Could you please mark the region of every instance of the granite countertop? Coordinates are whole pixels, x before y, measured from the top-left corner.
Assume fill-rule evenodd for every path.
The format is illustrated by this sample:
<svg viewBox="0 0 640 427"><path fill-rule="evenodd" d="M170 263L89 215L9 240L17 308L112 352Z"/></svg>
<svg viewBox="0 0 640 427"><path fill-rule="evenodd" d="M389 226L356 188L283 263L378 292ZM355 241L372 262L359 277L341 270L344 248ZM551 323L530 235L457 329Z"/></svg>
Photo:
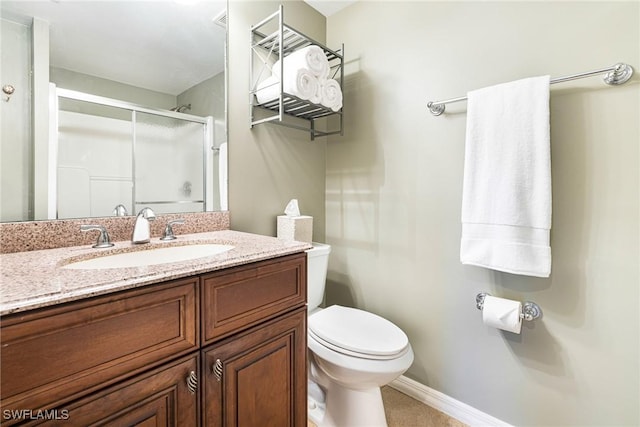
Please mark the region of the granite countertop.
<svg viewBox="0 0 640 427"><path fill-rule="evenodd" d="M271 237L228 230L182 235L172 242L163 242L155 238L148 244L134 246L130 241L116 242L114 247L107 249L95 249L88 246L80 246L4 254L0 255L0 316L81 299L217 270L303 251L312 247L309 243L281 240ZM62 268L65 264L102 255L195 243L212 243L232 245L233 249L214 256L186 261L139 267L84 270Z"/></svg>

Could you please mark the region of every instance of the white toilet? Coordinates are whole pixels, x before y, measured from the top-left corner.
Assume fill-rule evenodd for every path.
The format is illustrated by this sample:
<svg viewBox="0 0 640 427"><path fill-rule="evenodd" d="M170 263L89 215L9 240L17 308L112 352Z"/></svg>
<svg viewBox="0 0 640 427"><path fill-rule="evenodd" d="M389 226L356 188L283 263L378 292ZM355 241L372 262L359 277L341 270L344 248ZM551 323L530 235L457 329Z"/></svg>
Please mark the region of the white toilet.
<svg viewBox="0 0 640 427"><path fill-rule="evenodd" d="M387 426L380 388L404 373L413 362L413 351L404 332L391 322L379 316L362 310L334 305L324 309L318 307L323 300L329 255L332 249L329 245L314 243L313 248L307 251L308 322L309 374L309 419L320 427L331 426L345 427L360 426L372 427Z"/></svg>

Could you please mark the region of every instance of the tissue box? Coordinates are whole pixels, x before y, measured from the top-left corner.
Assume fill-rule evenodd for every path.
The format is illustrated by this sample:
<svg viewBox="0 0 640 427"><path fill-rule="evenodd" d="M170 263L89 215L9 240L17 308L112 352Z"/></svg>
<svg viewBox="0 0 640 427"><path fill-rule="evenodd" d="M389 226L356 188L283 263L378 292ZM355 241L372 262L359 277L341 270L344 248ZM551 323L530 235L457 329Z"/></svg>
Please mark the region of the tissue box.
<svg viewBox="0 0 640 427"><path fill-rule="evenodd" d="M292 240L311 243L312 242L313 220L313 216L290 216L282 215L277 217L277 238L285 240Z"/></svg>

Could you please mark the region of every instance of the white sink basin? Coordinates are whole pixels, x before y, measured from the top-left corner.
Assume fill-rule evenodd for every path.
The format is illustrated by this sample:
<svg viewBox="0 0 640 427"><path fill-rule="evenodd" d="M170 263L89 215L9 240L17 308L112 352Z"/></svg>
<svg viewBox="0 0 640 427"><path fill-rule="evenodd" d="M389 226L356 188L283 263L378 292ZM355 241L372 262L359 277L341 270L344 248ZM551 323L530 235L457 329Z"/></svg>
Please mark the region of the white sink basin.
<svg viewBox="0 0 640 427"><path fill-rule="evenodd" d="M86 260L71 263L61 267L67 269L103 269L137 267L155 265L185 261L217 255L228 251L234 248L234 246L221 244L193 244L195 245L175 246L150 249L138 251L102 256Z"/></svg>

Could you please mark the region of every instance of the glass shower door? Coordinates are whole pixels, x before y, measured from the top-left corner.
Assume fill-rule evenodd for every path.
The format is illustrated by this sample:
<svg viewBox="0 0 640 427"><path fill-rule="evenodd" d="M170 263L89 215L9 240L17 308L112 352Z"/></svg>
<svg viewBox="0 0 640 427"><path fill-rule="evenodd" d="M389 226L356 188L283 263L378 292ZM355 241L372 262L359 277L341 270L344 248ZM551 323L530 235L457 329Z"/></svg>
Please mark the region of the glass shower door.
<svg viewBox="0 0 640 427"><path fill-rule="evenodd" d="M205 153L206 124L156 115L151 113L135 112L134 127L133 159L134 179L133 201L136 213L143 207L150 207L157 213L193 212L205 210Z"/></svg>
<svg viewBox="0 0 640 427"><path fill-rule="evenodd" d="M143 207L150 207L158 213L203 212L221 208L217 198L218 182L213 145L214 138L213 117L204 117L145 107L118 100L52 87L56 103L51 126L49 161L55 168L55 175L50 178L50 186L54 187L49 210L50 218L100 217L114 215L116 206L123 204L129 215L135 215Z"/></svg>

